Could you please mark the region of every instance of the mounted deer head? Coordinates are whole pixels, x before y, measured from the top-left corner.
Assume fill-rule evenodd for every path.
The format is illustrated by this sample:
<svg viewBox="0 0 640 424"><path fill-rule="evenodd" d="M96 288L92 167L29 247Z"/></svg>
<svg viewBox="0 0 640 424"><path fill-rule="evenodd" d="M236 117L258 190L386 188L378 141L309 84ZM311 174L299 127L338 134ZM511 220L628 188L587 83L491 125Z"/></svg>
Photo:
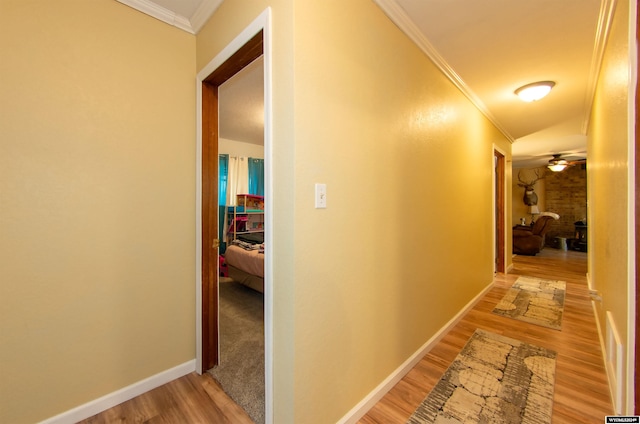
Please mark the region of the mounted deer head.
<svg viewBox="0 0 640 424"><path fill-rule="evenodd" d="M518 180L521 182L517 185L524 188L524 195L523 199L524 203L528 206L537 205L538 199L537 195L534 191L534 186L537 181L544 178L544 175L540 176L540 173L538 169L534 170L536 178L530 181L526 181L521 178L521 169L518 174Z"/></svg>

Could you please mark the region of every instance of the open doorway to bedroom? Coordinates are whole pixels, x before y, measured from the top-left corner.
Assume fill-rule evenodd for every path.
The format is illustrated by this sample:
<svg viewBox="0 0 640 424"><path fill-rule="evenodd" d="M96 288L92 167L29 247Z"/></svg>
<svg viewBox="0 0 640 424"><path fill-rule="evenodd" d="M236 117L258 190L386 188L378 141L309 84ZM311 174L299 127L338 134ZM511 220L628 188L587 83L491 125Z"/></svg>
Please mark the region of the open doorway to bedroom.
<svg viewBox="0 0 640 424"><path fill-rule="evenodd" d="M226 393L242 406L255 422L269 422L265 417L265 362L264 237L260 242L262 250L254 253L262 256L263 264L259 277L261 286L245 284L244 280L226 273L227 264L222 254L243 235L262 236L265 230L264 185L265 132L264 127L264 29L260 31L216 66L214 58L209 75L205 70L201 85L201 127L202 131L201 152L201 267L199 312L198 371L211 373ZM247 187L236 187L235 181L242 172L246 172L248 159L262 162L261 170L262 194L250 195ZM240 133L247 130L247 121L261 119L260 145L251 146L237 138L247 138L243 136L224 134L231 127L240 127ZM261 92L259 112L251 109L244 93L244 101L232 101L234 96L243 96L247 78L255 83L251 90ZM259 206L238 203L241 198L262 199ZM244 167L234 167L233 175L229 173L231 160L239 165L244 160ZM239 104L239 109L228 114L228 103ZM247 340L250 334L256 336L251 340ZM228 91L233 92L223 100ZM247 214L251 214L251 220L247 220ZM224 179L221 172L224 165ZM218 184L224 180L225 186Z"/></svg>
<svg viewBox="0 0 640 424"><path fill-rule="evenodd" d="M260 56L218 87L219 120L218 156L219 160L219 191L220 266L218 298L219 338L219 364L208 371L230 397L243 408L256 423L264 423L265 356L264 323L264 111L264 56Z"/></svg>

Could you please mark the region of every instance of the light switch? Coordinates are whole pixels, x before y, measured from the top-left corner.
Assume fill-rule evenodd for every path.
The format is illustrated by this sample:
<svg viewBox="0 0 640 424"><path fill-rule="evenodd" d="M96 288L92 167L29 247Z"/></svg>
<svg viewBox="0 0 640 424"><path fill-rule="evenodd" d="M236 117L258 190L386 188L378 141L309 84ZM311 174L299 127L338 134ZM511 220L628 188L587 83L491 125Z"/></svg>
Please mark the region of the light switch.
<svg viewBox="0 0 640 424"><path fill-rule="evenodd" d="M326 184L315 183L315 208L317 209L322 208L326 208L327 206L327 202L326 198L327 194L326 189Z"/></svg>

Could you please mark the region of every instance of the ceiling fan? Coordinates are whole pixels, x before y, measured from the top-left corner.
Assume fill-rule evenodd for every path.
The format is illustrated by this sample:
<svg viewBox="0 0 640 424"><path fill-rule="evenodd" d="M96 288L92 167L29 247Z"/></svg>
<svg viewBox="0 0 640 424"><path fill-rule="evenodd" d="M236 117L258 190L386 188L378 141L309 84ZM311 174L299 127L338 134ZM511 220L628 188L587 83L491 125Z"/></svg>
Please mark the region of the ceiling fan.
<svg viewBox="0 0 640 424"><path fill-rule="evenodd" d="M562 154L552 154L553 158L549 160L547 166L550 170L554 172L558 172L563 171L566 167L575 165L579 163L583 163L586 162L586 158L578 158L574 160L569 160L565 158L562 158Z"/></svg>

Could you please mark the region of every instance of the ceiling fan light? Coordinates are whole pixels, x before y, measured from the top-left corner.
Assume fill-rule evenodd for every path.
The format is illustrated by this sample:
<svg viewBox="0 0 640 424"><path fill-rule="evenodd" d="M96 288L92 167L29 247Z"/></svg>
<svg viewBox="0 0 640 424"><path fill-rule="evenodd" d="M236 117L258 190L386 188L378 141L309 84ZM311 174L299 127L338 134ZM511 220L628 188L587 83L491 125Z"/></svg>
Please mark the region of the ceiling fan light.
<svg viewBox="0 0 640 424"><path fill-rule="evenodd" d="M556 84L552 81L542 81L523 86L515 90L515 94L519 96L522 101L529 102L536 101L541 99L547 95Z"/></svg>
<svg viewBox="0 0 640 424"><path fill-rule="evenodd" d="M551 171L555 172L559 172L564 170L565 169L567 165L565 164L552 164L548 165L548 167Z"/></svg>
<svg viewBox="0 0 640 424"><path fill-rule="evenodd" d="M564 170L569 164L567 160L559 158L562 156L559 154L553 154L553 159L549 160L548 168L552 171L555 172L559 172Z"/></svg>

